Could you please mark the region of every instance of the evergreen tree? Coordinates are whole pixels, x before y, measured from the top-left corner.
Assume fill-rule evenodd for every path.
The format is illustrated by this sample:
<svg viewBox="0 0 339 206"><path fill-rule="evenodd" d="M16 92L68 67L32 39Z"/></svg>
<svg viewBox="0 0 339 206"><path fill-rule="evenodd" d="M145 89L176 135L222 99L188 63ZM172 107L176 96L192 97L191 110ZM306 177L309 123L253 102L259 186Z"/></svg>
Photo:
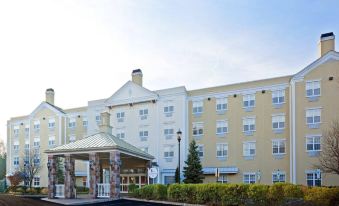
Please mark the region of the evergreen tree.
<svg viewBox="0 0 339 206"><path fill-rule="evenodd" d="M185 179L184 180L185 183L202 183L204 178L203 174L202 167L199 156L198 151L198 146L197 146L195 141L193 140L190 144L189 148L189 152L187 160L185 163L187 166L184 167L184 171L183 171Z"/></svg>
<svg viewBox="0 0 339 206"><path fill-rule="evenodd" d="M64 165L62 160L59 156L56 160L56 168L57 172L56 170L57 182L59 184L64 184Z"/></svg>
<svg viewBox="0 0 339 206"><path fill-rule="evenodd" d="M180 181L179 169L177 166L175 173L175 182L177 183L181 182Z"/></svg>

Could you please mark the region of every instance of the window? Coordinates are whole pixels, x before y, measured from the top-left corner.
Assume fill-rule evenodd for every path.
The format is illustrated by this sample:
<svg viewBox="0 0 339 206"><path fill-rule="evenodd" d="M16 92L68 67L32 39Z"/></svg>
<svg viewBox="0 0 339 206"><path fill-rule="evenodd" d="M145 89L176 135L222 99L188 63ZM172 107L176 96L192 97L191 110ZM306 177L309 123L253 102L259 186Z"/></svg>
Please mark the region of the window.
<svg viewBox="0 0 339 206"><path fill-rule="evenodd" d="M228 121L222 120L218 121L216 123L216 134L224 134L228 132Z"/></svg>
<svg viewBox="0 0 339 206"><path fill-rule="evenodd" d="M35 137L34 139L33 146L36 148L40 146L40 137Z"/></svg>
<svg viewBox="0 0 339 206"><path fill-rule="evenodd" d="M198 114L203 112L203 101L194 101L193 104L193 114Z"/></svg>
<svg viewBox="0 0 339 206"><path fill-rule="evenodd" d="M50 129L54 129L55 125L55 119L49 119L48 122L48 128Z"/></svg>
<svg viewBox="0 0 339 206"><path fill-rule="evenodd" d="M70 134L69 139L70 144L71 142L75 142L76 140L76 136L75 135L71 135Z"/></svg>
<svg viewBox="0 0 339 206"><path fill-rule="evenodd" d="M19 166L19 156L18 158L17 156L13 158L13 165L15 166Z"/></svg>
<svg viewBox="0 0 339 206"><path fill-rule="evenodd" d="M164 184L166 185L175 183L175 176L164 176Z"/></svg>
<svg viewBox="0 0 339 206"><path fill-rule="evenodd" d="M164 157L167 158L173 158L174 156L174 149L173 151L174 147L175 146L170 145L169 146L165 146L164 149Z"/></svg>
<svg viewBox="0 0 339 206"><path fill-rule="evenodd" d="M124 139L125 137L125 133L123 129L117 129L116 133L116 137L121 138L119 139Z"/></svg>
<svg viewBox="0 0 339 206"><path fill-rule="evenodd" d="M321 139L320 141L321 136L308 136L310 137L306 137L306 148L307 152L320 151L321 151Z"/></svg>
<svg viewBox="0 0 339 206"><path fill-rule="evenodd" d="M25 133L28 134L30 130L30 126L29 125L25 125Z"/></svg>
<svg viewBox="0 0 339 206"><path fill-rule="evenodd" d="M275 129L284 129L285 127L285 115L275 115L273 116L272 117L272 128Z"/></svg>
<svg viewBox="0 0 339 206"><path fill-rule="evenodd" d="M41 121L37 120L35 121L34 122L34 130L39 130L40 128L40 122Z"/></svg>
<svg viewBox="0 0 339 206"><path fill-rule="evenodd" d="M25 140L25 147L24 145L25 149L25 150L29 150L30 149L30 145L29 140Z"/></svg>
<svg viewBox="0 0 339 206"><path fill-rule="evenodd" d="M247 94L249 95L244 95L243 98L243 107L254 107L255 105L255 94Z"/></svg>
<svg viewBox="0 0 339 206"><path fill-rule="evenodd" d="M244 132L248 132L255 131L256 127L255 129L255 118L243 118L243 128Z"/></svg>
<svg viewBox="0 0 339 206"><path fill-rule="evenodd" d="M19 132L19 126L14 126L13 128L13 132L15 136L18 136Z"/></svg>
<svg viewBox="0 0 339 206"><path fill-rule="evenodd" d="M313 170L309 171L306 172L306 176L307 186L321 186L321 172L318 168L317 170Z"/></svg>
<svg viewBox="0 0 339 206"><path fill-rule="evenodd" d="M274 171L276 172L272 172L272 182L274 183L285 182L286 180L286 173L282 171Z"/></svg>
<svg viewBox="0 0 339 206"><path fill-rule="evenodd" d="M16 152L17 151L19 150L19 141L14 141L13 148Z"/></svg>
<svg viewBox="0 0 339 206"><path fill-rule="evenodd" d="M166 138L172 138L174 134L174 129L172 128L165 128L164 130L164 134Z"/></svg>
<svg viewBox="0 0 339 206"><path fill-rule="evenodd" d="M216 111L223 111L227 110L228 102L228 100L225 96L224 98L217 98L216 101Z"/></svg>
<svg viewBox="0 0 339 206"><path fill-rule="evenodd" d="M217 180L218 183L228 183L228 180L227 175L220 175Z"/></svg>
<svg viewBox="0 0 339 206"><path fill-rule="evenodd" d="M84 128L88 127L88 121L87 117L83 117L82 124L83 122L83 127L86 127Z"/></svg>
<svg viewBox="0 0 339 206"><path fill-rule="evenodd" d="M68 127L71 128L75 128L76 126L76 119L74 118L70 118L69 120Z"/></svg>
<svg viewBox="0 0 339 206"><path fill-rule="evenodd" d="M146 141L148 137L149 134L148 131L140 131L139 134L139 136L142 141Z"/></svg>
<svg viewBox="0 0 339 206"><path fill-rule="evenodd" d="M193 136L198 136L203 135L203 125L204 127L203 123L193 123Z"/></svg>
<svg viewBox="0 0 339 206"><path fill-rule="evenodd" d="M125 113L123 112L120 112L116 113L116 115L118 122L123 122L124 121Z"/></svg>
<svg viewBox="0 0 339 206"><path fill-rule="evenodd" d="M320 81L307 81L306 84L306 95L307 97L311 97L320 96L321 93L320 88Z"/></svg>
<svg viewBox="0 0 339 206"><path fill-rule="evenodd" d="M285 154L286 153L285 149L286 145L286 140L280 139L276 139L278 140L272 140L272 154L275 155Z"/></svg>
<svg viewBox="0 0 339 206"><path fill-rule="evenodd" d="M243 156L255 156L256 152L256 143L254 142L244 142L243 145Z"/></svg>
<svg viewBox="0 0 339 206"><path fill-rule="evenodd" d="M198 148L197 149L199 157L202 158L204 157L204 145L200 145L202 144L198 145L197 144Z"/></svg>
<svg viewBox="0 0 339 206"><path fill-rule="evenodd" d="M33 158L33 162L35 165L39 165L40 163L40 156L37 154L35 154Z"/></svg>
<svg viewBox="0 0 339 206"><path fill-rule="evenodd" d="M164 113L170 113L174 112L174 106L170 105L166 106L164 108Z"/></svg>
<svg viewBox="0 0 339 206"><path fill-rule="evenodd" d="M147 119L148 111L148 109L141 109L143 110L139 110L139 115L141 119L142 120Z"/></svg>
<svg viewBox="0 0 339 206"><path fill-rule="evenodd" d="M219 157L227 157L228 153L228 144L226 143L218 143L216 146L216 156Z"/></svg>
<svg viewBox="0 0 339 206"><path fill-rule="evenodd" d="M256 183L256 174L254 173L244 173L243 176L243 182L247 184L252 184Z"/></svg>
<svg viewBox="0 0 339 206"><path fill-rule="evenodd" d="M275 104L280 104L285 103L285 90L275 90L277 91L272 91L272 103Z"/></svg>
<svg viewBox="0 0 339 206"><path fill-rule="evenodd" d="M317 124L321 122L321 109L307 109L306 112L306 118L307 124Z"/></svg>
<svg viewBox="0 0 339 206"><path fill-rule="evenodd" d="M34 177L33 182L33 186L36 187L40 187L40 177Z"/></svg>
<svg viewBox="0 0 339 206"><path fill-rule="evenodd" d="M98 113L95 117L96 123L98 126L101 122L101 117Z"/></svg>
<svg viewBox="0 0 339 206"><path fill-rule="evenodd" d="M54 147L55 145L55 136L49 136L48 145L50 147Z"/></svg>

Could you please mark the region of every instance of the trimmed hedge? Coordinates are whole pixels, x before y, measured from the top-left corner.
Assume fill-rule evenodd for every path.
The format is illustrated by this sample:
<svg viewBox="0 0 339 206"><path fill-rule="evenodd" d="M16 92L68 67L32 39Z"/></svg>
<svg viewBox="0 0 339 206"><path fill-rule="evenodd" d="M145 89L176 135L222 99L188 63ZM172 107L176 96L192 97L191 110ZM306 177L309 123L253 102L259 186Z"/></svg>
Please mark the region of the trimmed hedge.
<svg viewBox="0 0 339 206"><path fill-rule="evenodd" d="M184 203L214 205L253 205L268 206L285 205L292 201L300 201L306 204L318 206L319 205L327 206L339 205L339 188L314 187L310 188L304 186L282 183L278 183L273 185L247 184L224 184L212 183L210 184L172 184L168 186L158 184L152 185L148 185L142 188L135 190L131 195L137 198L160 200L166 200Z"/></svg>

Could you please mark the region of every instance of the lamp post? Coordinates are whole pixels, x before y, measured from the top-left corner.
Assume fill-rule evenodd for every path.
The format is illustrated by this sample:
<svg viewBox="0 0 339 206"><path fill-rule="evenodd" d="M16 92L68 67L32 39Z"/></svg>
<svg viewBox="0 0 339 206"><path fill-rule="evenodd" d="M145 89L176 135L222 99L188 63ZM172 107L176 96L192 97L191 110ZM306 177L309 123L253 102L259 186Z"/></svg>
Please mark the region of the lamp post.
<svg viewBox="0 0 339 206"><path fill-rule="evenodd" d="M180 128L177 132L178 147L178 166L179 180L179 185L180 183L180 144L182 132L181 133Z"/></svg>

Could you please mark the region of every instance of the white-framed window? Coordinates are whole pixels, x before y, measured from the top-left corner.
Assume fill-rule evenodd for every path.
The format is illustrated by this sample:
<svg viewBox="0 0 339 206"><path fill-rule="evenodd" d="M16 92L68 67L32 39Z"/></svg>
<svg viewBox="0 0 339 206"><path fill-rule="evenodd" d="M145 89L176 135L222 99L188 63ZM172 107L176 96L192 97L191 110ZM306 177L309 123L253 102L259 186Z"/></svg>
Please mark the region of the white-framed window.
<svg viewBox="0 0 339 206"><path fill-rule="evenodd" d="M19 157L17 156L16 155L13 159L13 165L15 166L19 166Z"/></svg>
<svg viewBox="0 0 339 206"><path fill-rule="evenodd" d="M35 120L33 124L34 131L35 130L40 130L40 121L39 120Z"/></svg>
<svg viewBox="0 0 339 206"><path fill-rule="evenodd" d="M33 142L33 146L36 148L40 146L40 137L35 137Z"/></svg>
<svg viewBox="0 0 339 206"><path fill-rule="evenodd" d="M312 170L306 171L306 176L307 186L321 186L322 179L321 176L321 172L318 168L317 170Z"/></svg>
<svg viewBox="0 0 339 206"><path fill-rule="evenodd" d="M255 94L246 94L248 95L243 95L243 106L244 108L251 107L255 107Z"/></svg>
<svg viewBox="0 0 339 206"><path fill-rule="evenodd" d="M87 128L88 126L88 121L87 117L83 117L82 122L83 127Z"/></svg>
<svg viewBox="0 0 339 206"><path fill-rule="evenodd" d="M216 123L216 134L224 134L228 132L228 121L226 120L218 120Z"/></svg>
<svg viewBox="0 0 339 206"><path fill-rule="evenodd" d="M225 97L221 98L217 98L216 101L216 111L223 111L227 110L228 106L228 99Z"/></svg>
<svg viewBox="0 0 339 206"><path fill-rule="evenodd" d="M228 153L228 144L226 143L217 143L216 146L216 157L227 157Z"/></svg>
<svg viewBox="0 0 339 206"><path fill-rule="evenodd" d="M68 127L71 128L75 128L76 126L76 119L74 118L69 118L69 120Z"/></svg>
<svg viewBox="0 0 339 206"><path fill-rule="evenodd" d="M13 133L16 137L19 133L19 126L14 126L13 129Z"/></svg>
<svg viewBox="0 0 339 206"><path fill-rule="evenodd" d="M143 131L139 131L139 135L140 139L146 140L148 138L149 134L150 133L146 130L141 130Z"/></svg>
<svg viewBox="0 0 339 206"><path fill-rule="evenodd" d="M25 133L28 134L30 130L30 125L25 125Z"/></svg>
<svg viewBox="0 0 339 206"><path fill-rule="evenodd" d="M272 183L276 183L283 182L283 183L286 182L286 173L283 171L275 171L273 172L272 173Z"/></svg>
<svg viewBox="0 0 339 206"><path fill-rule="evenodd" d="M320 81L318 80L314 81L307 81L306 84L306 97L313 97L320 96L321 94L321 90Z"/></svg>
<svg viewBox="0 0 339 206"><path fill-rule="evenodd" d="M248 184L252 184L256 183L256 173L254 172L250 172L246 173L243 173L243 183Z"/></svg>
<svg viewBox="0 0 339 206"><path fill-rule="evenodd" d="M143 109L139 110L139 115L141 119L142 120L147 119L148 113L148 109Z"/></svg>
<svg viewBox="0 0 339 206"><path fill-rule="evenodd" d="M13 148L13 150L18 151L19 149L19 141L15 140L17 141L14 141Z"/></svg>
<svg viewBox="0 0 339 206"><path fill-rule="evenodd" d="M203 135L204 125L203 123L199 122L200 123L196 122L191 124L193 125L192 129L193 127L193 136L198 136Z"/></svg>
<svg viewBox="0 0 339 206"><path fill-rule="evenodd" d="M36 187L40 187L40 177L39 176L35 176L33 179L33 186Z"/></svg>
<svg viewBox="0 0 339 206"><path fill-rule="evenodd" d="M164 158L173 158L174 156L174 146L172 145L166 145L164 148Z"/></svg>
<svg viewBox="0 0 339 206"><path fill-rule="evenodd" d="M277 155L286 154L286 140L284 139L276 139L272 140L272 153L273 155Z"/></svg>
<svg viewBox="0 0 339 206"><path fill-rule="evenodd" d="M316 124L321 123L321 110L320 108L316 108L314 109L307 109L306 112L306 120L307 124Z"/></svg>
<svg viewBox="0 0 339 206"><path fill-rule="evenodd" d="M126 112L117 112L116 115L118 122L123 122L124 121L125 113Z"/></svg>
<svg viewBox="0 0 339 206"><path fill-rule="evenodd" d="M314 136L307 136L306 139L306 148L307 152L310 152L321 151L321 137L320 135L316 135Z"/></svg>
<svg viewBox="0 0 339 206"><path fill-rule="evenodd" d="M203 102L202 100L200 101L193 101L193 114L198 114L203 112Z"/></svg>
<svg viewBox="0 0 339 206"><path fill-rule="evenodd" d="M25 140L25 144L24 148L25 150L29 150L30 148L30 144L29 140Z"/></svg>
<svg viewBox="0 0 339 206"><path fill-rule="evenodd" d="M48 142L48 146L51 148L55 146L55 136L49 136Z"/></svg>
<svg viewBox="0 0 339 206"><path fill-rule="evenodd" d="M250 141L246 142L243 142L243 156L248 157L255 156L256 152L256 142Z"/></svg>
<svg viewBox="0 0 339 206"><path fill-rule="evenodd" d="M33 158L33 162L35 165L39 165L40 163L40 155L38 154L34 154Z"/></svg>
<svg viewBox="0 0 339 206"><path fill-rule="evenodd" d="M275 104L280 104L285 103L285 90L274 90L276 91L272 91L272 103Z"/></svg>
<svg viewBox="0 0 339 206"><path fill-rule="evenodd" d="M71 142L75 142L76 140L76 136L75 135L71 135L70 134L69 139L70 144Z"/></svg>
<svg viewBox="0 0 339 206"><path fill-rule="evenodd" d="M224 184L228 183L228 179L227 175L220 175L217 180L218 183L223 183Z"/></svg>
<svg viewBox="0 0 339 206"><path fill-rule="evenodd" d="M101 115L99 114L98 113L95 117L96 124L99 125L101 122Z"/></svg>
<svg viewBox="0 0 339 206"><path fill-rule="evenodd" d="M165 106L164 107L164 113L173 113L174 111L174 106L172 105L167 105Z"/></svg>
<svg viewBox="0 0 339 206"><path fill-rule="evenodd" d="M197 147L198 154L200 158L203 158L204 156L204 145L202 144L198 144Z"/></svg>
<svg viewBox="0 0 339 206"><path fill-rule="evenodd" d="M56 119L52 118L48 120L48 128L50 129L54 129L55 127L55 120Z"/></svg>
<svg viewBox="0 0 339 206"><path fill-rule="evenodd" d="M285 116L284 114L280 114L278 115L273 115L272 118L272 128L275 129L284 129L285 127Z"/></svg>
<svg viewBox="0 0 339 206"><path fill-rule="evenodd" d="M174 134L174 129L172 128L166 128L165 127L164 132L165 137L172 137Z"/></svg>
<svg viewBox="0 0 339 206"><path fill-rule="evenodd" d="M256 129L255 121L255 117L245 117L247 118L243 118L243 130L244 132L248 132L255 131Z"/></svg>
<svg viewBox="0 0 339 206"><path fill-rule="evenodd" d="M120 139L124 139L125 137L125 133L123 129L117 129L116 132L116 137L118 137Z"/></svg>

